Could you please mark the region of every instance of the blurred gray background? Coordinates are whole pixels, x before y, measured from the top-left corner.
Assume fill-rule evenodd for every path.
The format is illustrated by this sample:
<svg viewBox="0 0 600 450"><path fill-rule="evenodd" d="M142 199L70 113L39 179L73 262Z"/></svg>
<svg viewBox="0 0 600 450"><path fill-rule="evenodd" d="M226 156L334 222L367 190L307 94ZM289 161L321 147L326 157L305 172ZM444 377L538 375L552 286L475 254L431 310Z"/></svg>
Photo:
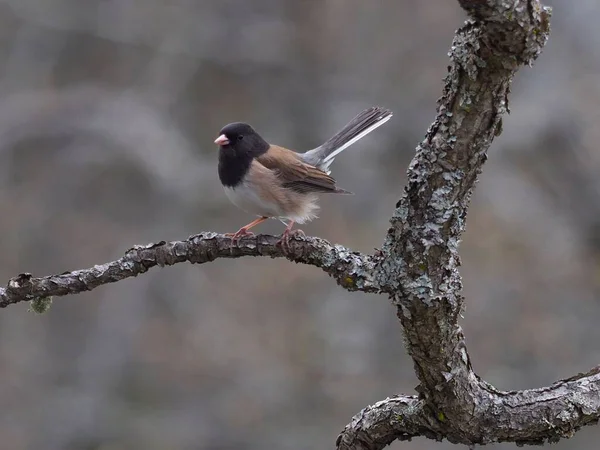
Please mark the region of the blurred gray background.
<svg viewBox="0 0 600 450"><path fill-rule="evenodd" d="M455 0L360 0L2 0L0 8L0 281L27 270L38 276L86 267L118 258L130 245L183 238L203 230L234 231L252 219L228 203L217 178L215 136L224 123L241 120L251 122L268 140L301 150L317 146L366 106L380 104L396 111L393 120L339 157L332 169L341 186L357 193L352 197L323 197L321 219L303 227L306 232L366 252L381 245L394 204L402 192L407 164L434 115L453 33L466 18ZM385 297L347 293L317 269L269 259L220 260L203 266L178 265L77 296L57 299L47 315L34 316L25 303L0 311L0 448L9 450L316 449L333 448L337 434L359 409L395 393L412 393L417 382L394 310ZM599 2L554 0L553 35L537 64L518 73L503 134L494 144L474 197L461 252L467 309L463 323L475 371L501 389L536 388L600 364L600 151L600 53ZM553 449L596 449L600 427L591 427ZM390 446L395 449L450 449L450 444L420 439ZM283 226L273 221L260 230L280 234Z"/></svg>

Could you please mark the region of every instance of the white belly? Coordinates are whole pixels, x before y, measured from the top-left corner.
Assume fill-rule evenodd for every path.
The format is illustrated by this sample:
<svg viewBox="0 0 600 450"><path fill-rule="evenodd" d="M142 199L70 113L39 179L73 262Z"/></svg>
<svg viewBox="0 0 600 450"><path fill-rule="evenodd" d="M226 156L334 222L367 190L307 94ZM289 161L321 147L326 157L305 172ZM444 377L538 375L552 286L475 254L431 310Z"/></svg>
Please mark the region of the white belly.
<svg viewBox="0 0 600 450"><path fill-rule="evenodd" d="M258 195L252 184L248 182L244 182L234 188L228 187L224 187L225 193L232 203L245 212L259 216L273 218L288 219L300 224L310 221L317 217L316 213L318 208L316 195L293 194L298 197L293 201L286 200L280 204L275 201L269 201Z"/></svg>
<svg viewBox="0 0 600 450"><path fill-rule="evenodd" d="M278 210L278 206L273 203L262 200L253 189L245 183L242 183L234 188L228 187L224 187L227 196L231 202L239 208L248 213L265 217L279 217L284 213Z"/></svg>

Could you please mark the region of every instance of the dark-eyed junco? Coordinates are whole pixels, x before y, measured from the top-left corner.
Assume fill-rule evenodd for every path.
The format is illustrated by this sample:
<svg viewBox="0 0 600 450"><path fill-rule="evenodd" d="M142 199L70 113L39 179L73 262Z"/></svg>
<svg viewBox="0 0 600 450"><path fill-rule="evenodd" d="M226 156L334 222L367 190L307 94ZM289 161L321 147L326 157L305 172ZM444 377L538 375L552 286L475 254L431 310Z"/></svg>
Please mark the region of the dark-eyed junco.
<svg viewBox="0 0 600 450"><path fill-rule="evenodd" d="M298 153L279 146L269 144L249 124L238 122L229 124L222 128L215 143L219 145L219 156L218 171L220 180L229 199L240 209L260 217L236 231L228 234L232 239L232 244L240 237L253 234L247 230L270 218L278 219L287 225L280 242L288 245L294 222L302 224L315 218L318 207L316 194L325 193L349 194L350 192L337 187L335 181L329 174L329 167L338 154L392 118L392 111L378 107L372 107L361 112L340 131L320 146L304 153ZM302 230L295 230L297 234Z"/></svg>

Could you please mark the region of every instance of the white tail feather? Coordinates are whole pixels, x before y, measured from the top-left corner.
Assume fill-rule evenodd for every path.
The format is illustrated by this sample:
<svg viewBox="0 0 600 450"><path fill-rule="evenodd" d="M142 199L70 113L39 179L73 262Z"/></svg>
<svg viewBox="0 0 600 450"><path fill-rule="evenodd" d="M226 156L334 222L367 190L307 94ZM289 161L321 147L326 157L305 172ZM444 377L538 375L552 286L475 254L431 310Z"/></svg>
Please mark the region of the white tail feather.
<svg viewBox="0 0 600 450"><path fill-rule="evenodd" d="M325 157L320 165L323 171L324 170L328 169L331 164L336 156L347 148L355 143L391 119L392 115L391 113L390 115L375 123L347 142Z"/></svg>

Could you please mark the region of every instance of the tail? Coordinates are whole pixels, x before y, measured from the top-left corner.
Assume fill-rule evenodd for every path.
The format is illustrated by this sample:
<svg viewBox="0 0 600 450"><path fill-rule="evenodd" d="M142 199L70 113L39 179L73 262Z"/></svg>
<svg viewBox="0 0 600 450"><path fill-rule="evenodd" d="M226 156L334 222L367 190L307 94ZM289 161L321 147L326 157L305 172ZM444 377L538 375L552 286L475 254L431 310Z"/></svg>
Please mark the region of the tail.
<svg viewBox="0 0 600 450"><path fill-rule="evenodd" d="M350 146L389 120L393 114L390 110L379 107L371 107L361 112L353 119L340 131L328 140L322 145L301 155L302 159L307 163L317 167L325 172L329 173L329 167L337 155Z"/></svg>

